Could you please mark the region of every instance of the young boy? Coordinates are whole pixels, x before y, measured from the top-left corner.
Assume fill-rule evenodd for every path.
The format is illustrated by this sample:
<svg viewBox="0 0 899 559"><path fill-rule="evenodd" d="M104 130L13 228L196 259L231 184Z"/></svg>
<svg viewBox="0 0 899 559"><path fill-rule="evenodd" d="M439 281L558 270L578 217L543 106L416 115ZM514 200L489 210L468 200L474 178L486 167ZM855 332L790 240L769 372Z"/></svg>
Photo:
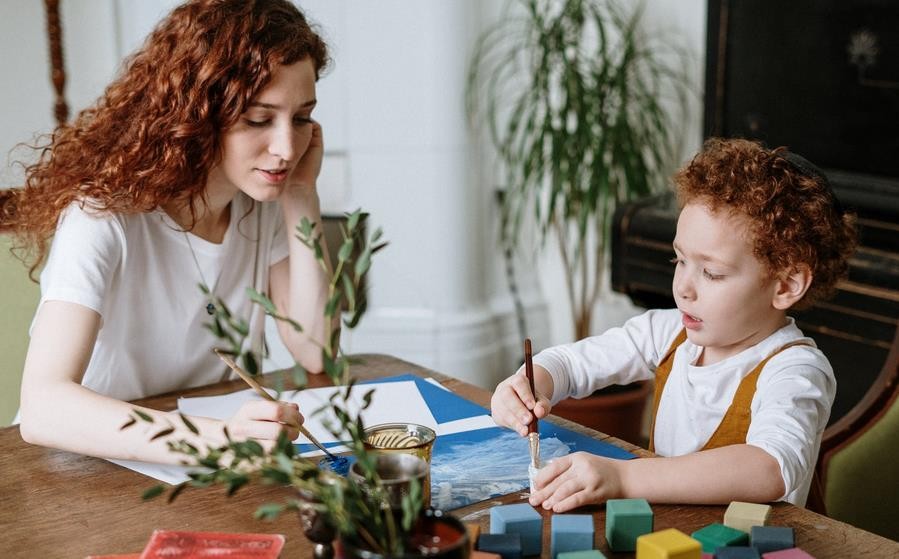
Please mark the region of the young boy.
<svg viewBox="0 0 899 559"><path fill-rule="evenodd" d="M498 385L491 402L494 420L525 435L532 411L539 419L549 414L553 404L567 397L583 397L604 386L655 378L656 392L649 448L661 457L620 461L578 452L555 460L542 469L532 488L531 504L558 512L614 498L641 498L660 503L727 503L734 500L757 502L784 500L804 506L836 389L832 368L813 340L803 335L786 312L831 294L838 279L846 272L855 241L854 217L843 213L823 175L807 161L780 148L772 151L746 140L712 139L674 179L681 208L674 245L673 291L677 309L652 310L598 336L547 349L534 357L536 400L531 394L522 369Z"/></svg>

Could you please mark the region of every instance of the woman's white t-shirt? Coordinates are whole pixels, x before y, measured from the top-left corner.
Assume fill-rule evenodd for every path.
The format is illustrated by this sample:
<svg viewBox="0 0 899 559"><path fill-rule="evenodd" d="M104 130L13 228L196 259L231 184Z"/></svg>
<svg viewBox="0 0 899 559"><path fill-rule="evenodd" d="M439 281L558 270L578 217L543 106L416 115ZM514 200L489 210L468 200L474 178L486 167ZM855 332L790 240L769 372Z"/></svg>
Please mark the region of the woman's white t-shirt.
<svg viewBox="0 0 899 559"><path fill-rule="evenodd" d="M269 267L288 256L287 238L279 205L275 202L256 203L240 192L231 203L231 221L220 245L185 232L162 210L130 215L100 213L75 202L67 208L60 219L45 268L41 274L41 301L59 301L77 303L95 311L101 315L101 326L82 384L99 393L125 401L228 379L232 375L211 350L224 345L204 326L213 318L205 311L208 300L197 285L205 281L229 308L234 316L248 319L250 335L244 345L259 350L263 344L264 316L260 307L251 304L245 290L249 287L268 293Z"/></svg>
<svg viewBox="0 0 899 559"><path fill-rule="evenodd" d="M792 346L773 357L760 373L751 407L751 420L746 443L764 449L778 461L786 488L782 499L802 506L806 500L824 429L827 424L836 390L836 382L829 362L811 338L805 337L790 317L787 324L753 347L712 365L694 366L703 349L687 340L678 347L656 416L654 439L656 453L663 456L679 456L699 451L709 440L732 402L740 381L764 359L786 344L801 340L805 345ZM653 379L656 368L682 328L681 314L677 309L648 311L601 335L544 350L534 357L534 363L547 369L554 381L553 404L567 397L584 397L605 386Z"/></svg>

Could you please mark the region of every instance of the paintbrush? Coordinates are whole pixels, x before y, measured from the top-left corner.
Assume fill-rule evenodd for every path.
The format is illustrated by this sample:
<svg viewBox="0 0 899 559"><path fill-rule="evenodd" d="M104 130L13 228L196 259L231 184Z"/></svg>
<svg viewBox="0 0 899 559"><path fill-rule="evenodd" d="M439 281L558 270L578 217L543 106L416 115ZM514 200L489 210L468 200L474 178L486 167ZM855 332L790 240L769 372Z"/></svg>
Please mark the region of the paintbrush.
<svg viewBox="0 0 899 559"><path fill-rule="evenodd" d="M279 401L268 392L257 382L255 378L239 366L230 356L217 348L213 350L229 367L233 371L261 396L266 399L273 402ZM296 428L315 446L324 452L327 456L329 460L336 461L341 459L333 454L321 443L302 425L288 424L291 427Z"/></svg>
<svg viewBox="0 0 899 559"><path fill-rule="evenodd" d="M533 467L539 469L540 467L540 442L538 428L538 420L535 413L532 411L532 419L528 426L528 437L531 460ZM525 369L530 391L536 403L537 396L536 395L532 357L531 340L527 337L524 342L525 354Z"/></svg>

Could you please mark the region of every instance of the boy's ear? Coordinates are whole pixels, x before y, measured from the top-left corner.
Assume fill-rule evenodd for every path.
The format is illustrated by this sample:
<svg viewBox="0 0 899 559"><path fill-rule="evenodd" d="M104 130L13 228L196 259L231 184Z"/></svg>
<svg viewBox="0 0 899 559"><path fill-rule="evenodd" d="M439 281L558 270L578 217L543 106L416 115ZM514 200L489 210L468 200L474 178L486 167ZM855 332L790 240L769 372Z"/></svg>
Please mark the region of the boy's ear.
<svg viewBox="0 0 899 559"><path fill-rule="evenodd" d="M776 289L772 303L775 308L781 310L785 310L791 307L802 298L810 286L812 279L812 275L808 266L800 265L795 268L790 272L784 274L776 281Z"/></svg>

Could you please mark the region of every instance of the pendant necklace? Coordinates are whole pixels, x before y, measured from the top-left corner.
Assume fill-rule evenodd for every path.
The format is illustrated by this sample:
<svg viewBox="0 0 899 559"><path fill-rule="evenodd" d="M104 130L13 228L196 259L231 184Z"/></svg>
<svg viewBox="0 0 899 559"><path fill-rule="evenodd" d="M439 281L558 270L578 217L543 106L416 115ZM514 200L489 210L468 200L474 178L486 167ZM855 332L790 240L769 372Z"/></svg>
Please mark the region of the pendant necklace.
<svg viewBox="0 0 899 559"><path fill-rule="evenodd" d="M209 285L206 281L198 260L197 256L192 246L188 233L185 231L183 232L189 248L195 265L203 284L209 291L210 300L205 307L207 314L213 315L215 310L215 306L213 302L215 298L215 290L221 275L221 270L219 271L219 275L216 279L214 285Z"/></svg>

